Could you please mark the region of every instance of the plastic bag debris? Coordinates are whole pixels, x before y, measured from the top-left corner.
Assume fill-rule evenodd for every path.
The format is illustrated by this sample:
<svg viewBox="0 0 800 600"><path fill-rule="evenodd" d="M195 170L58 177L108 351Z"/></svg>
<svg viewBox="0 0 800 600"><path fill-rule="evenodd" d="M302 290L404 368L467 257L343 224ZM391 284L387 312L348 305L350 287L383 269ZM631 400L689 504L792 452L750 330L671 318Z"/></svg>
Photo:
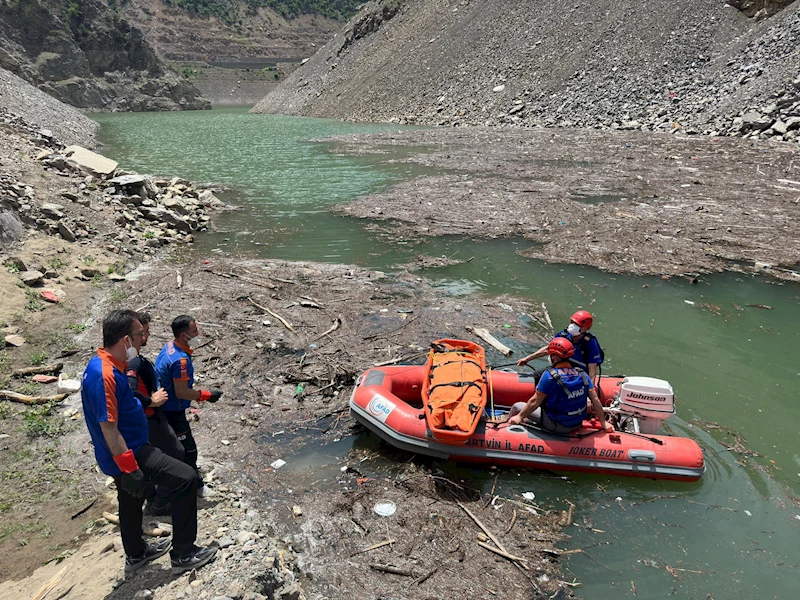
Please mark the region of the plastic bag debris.
<svg viewBox="0 0 800 600"><path fill-rule="evenodd" d="M522 496L524 499L529 500L531 501L535 499L535 494L532 492L528 491L523 493Z"/></svg>
<svg viewBox="0 0 800 600"><path fill-rule="evenodd" d="M388 501L380 501L374 505L373 509L376 514L387 517L393 515L396 511L396 506L394 502Z"/></svg>
<svg viewBox="0 0 800 600"><path fill-rule="evenodd" d="M271 468L278 469L285 465L286 463L287 462L282 459L278 459L276 460L270 464Z"/></svg>

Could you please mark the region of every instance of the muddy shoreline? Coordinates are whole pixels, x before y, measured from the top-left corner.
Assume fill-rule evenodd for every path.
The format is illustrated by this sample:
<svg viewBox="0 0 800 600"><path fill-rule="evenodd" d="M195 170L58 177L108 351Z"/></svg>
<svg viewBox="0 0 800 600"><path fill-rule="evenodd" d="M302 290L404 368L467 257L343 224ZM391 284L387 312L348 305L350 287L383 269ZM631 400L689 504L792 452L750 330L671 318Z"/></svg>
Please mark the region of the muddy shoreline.
<svg viewBox="0 0 800 600"><path fill-rule="evenodd" d="M339 136L325 141L335 142L337 152L348 154L386 153L412 147L413 155L399 160L441 169L443 173L400 183L384 193L370 195L335 207L336 212L378 222L384 229L403 239L454 234L475 238L519 237L531 242L531 247L519 252L524 256L552 262L587 264L611 272L668 276L726 271L766 273L781 279L800 281L800 150L796 144L634 132L532 129L461 128L377 133L367 136Z"/></svg>

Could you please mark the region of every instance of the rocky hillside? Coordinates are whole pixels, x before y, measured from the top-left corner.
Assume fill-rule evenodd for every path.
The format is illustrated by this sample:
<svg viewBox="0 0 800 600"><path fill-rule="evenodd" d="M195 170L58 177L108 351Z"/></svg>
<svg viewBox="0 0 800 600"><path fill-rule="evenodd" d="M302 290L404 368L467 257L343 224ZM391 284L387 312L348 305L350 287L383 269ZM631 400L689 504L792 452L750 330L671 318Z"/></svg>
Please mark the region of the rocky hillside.
<svg viewBox="0 0 800 600"><path fill-rule="evenodd" d="M592 0L519 2L515 0L383 0L370 2L319 52L255 107L254 111L362 120L447 125L494 125L594 127L664 130L794 138L800 123L800 3L789 0L728 0L738 8L719 0L676 0L656 3L631 0Z"/></svg>
<svg viewBox="0 0 800 600"><path fill-rule="evenodd" d="M80 108L111 110L172 110L210 108L209 104L192 84L163 66L141 32L100 0L0 0L0 66L18 75L61 101Z"/></svg>
<svg viewBox="0 0 800 600"><path fill-rule="evenodd" d="M129 19L142 29L148 41L162 59L170 63L206 62L214 64L257 63L261 61L298 61L311 55L341 27L341 23L332 18L342 13L326 10L330 16L292 11L284 8L298 3L261 0L212 0L208 2L193 2L189 0L130 0L120 8ZM350 16L353 11L347 11L345 15Z"/></svg>

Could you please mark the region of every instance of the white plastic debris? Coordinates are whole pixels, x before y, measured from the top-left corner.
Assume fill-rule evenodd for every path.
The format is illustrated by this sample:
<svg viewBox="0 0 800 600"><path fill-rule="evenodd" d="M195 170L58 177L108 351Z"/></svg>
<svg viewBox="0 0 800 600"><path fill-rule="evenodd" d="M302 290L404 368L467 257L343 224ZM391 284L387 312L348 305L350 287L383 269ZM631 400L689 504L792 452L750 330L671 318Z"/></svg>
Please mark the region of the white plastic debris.
<svg viewBox="0 0 800 600"><path fill-rule="evenodd" d="M381 516L387 517L393 515L396 511L396 506L394 502L388 501L380 501L374 505L373 509L375 513Z"/></svg>
<svg viewBox="0 0 800 600"><path fill-rule="evenodd" d="M619 496L615 498L615 500L616 502L621 503L622 501L622 497Z"/></svg>
<svg viewBox="0 0 800 600"><path fill-rule="evenodd" d="M748 516L752 516L752 513L748 510L744 510L744 513Z"/></svg>
<svg viewBox="0 0 800 600"><path fill-rule="evenodd" d="M270 464L271 468L278 469L285 465L286 463L287 462L282 459L278 459L276 460Z"/></svg>
<svg viewBox="0 0 800 600"><path fill-rule="evenodd" d="M690 305L694 305L696 304L692 301L688 300L684 300L684 303Z"/></svg>
<svg viewBox="0 0 800 600"><path fill-rule="evenodd" d="M531 501L535 499L535 494L532 492L528 491L523 493L522 496L524 499L529 500Z"/></svg>

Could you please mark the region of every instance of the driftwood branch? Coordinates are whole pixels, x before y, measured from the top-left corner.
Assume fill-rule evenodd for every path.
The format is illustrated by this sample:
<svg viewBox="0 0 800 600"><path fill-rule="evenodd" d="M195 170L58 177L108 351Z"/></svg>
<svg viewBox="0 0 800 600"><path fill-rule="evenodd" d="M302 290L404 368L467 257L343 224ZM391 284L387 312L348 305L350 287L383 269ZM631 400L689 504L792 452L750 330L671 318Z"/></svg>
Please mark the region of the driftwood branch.
<svg viewBox="0 0 800 600"><path fill-rule="evenodd" d="M395 364L402 362L406 360L410 360L418 358L427 354L427 351L416 353L417 354L408 355L394 359L373 364L374 367L378 367L390 365Z"/></svg>
<svg viewBox="0 0 800 600"><path fill-rule="evenodd" d="M526 559L519 557L515 556L503 551L488 544L480 541L476 543L483 548L492 552L509 560L513 562L520 562L524 563Z"/></svg>
<svg viewBox="0 0 800 600"><path fill-rule="evenodd" d="M410 577L414 577L414 572L408 569L403 569L389 565L375 564L368 565L374 570L387 573L403 576Z"/></svg>
<svg viewBox="0 0 800 600"><path fill-rule="evenodd" d="M242 275L237 274L232 272L226 273L215 271L210 269L206 269L205 271L219 276L225 278L235 277L252 284L270 289L276 289L277 286L269 282Z"/></svg>
<svg viewBox="0 0 800 600"><path fill-rule="evenodd" d="M43 600L61 581L68 570L68 566L65 566L46 583L40 588L32 598L32 600Z"/></svg>
<svg viewBox="0 0 800 600"><path fill-rule="evenodd" d="M288 321L278 314L265 307L258 304L251 298L248 297L249 302L256 307L277 319L283 324L286 329L292 332L296 333L296 331L292 325Z"/></svg>
<svg viewBox="0 0 800 600"><path fill-rule="evenodd" d="M351 557L360 554L368 552L382 547L388 545L395 543L397 541L394 539L390 539L372 545L366 548L359 550L355 552L350 555Z"/></svg>
<svg viewBox="0 0 800 600"><path fill-rule="evenodd" d="M23 377L28 375L43 374L57 374L63 369L63 363L56 363L53 364L29 367L16 369L11 372L14 377Z"/></svg>
<svg viewBox="0 0 800 600"><path fill-rule="evenodd" d="M487 343L503 355L508 357L514 352L498 340L486 329L477 327L467 326L466 330L470 332Z"/></svg>
<svg viewBox="0 0 800 600"><path fill-rule="evenodd" d="M555 331L552 322L547 308L545 303L543 302L541 306L542 306L543 314L551 332Z"/></svg>
<svg viewBox="0 0 800 600"><path fill-rule="evenodd" d="M327 330L318 336L315 341L320 339L324 337L337 330L341 325L343 320L340 315L334 321L333 325Z"/></svg>
<svg viewBox="0 0 800 600"><path fill-rule="evenodd" d="M504 546L488 528L461 502L456 502L459 506L483 531L496 545L498 548L507 554L510 554Z"/></svg>
<svg viewBox="0 0 800 600"><path fill-rule="evenodd" d="M70 395L66 393L44 396L32 396L21 394L8 390L0 390L0 399L4 399L22 403L28 405L32 405L45 404L51 402L60 402Z"/></svg>

